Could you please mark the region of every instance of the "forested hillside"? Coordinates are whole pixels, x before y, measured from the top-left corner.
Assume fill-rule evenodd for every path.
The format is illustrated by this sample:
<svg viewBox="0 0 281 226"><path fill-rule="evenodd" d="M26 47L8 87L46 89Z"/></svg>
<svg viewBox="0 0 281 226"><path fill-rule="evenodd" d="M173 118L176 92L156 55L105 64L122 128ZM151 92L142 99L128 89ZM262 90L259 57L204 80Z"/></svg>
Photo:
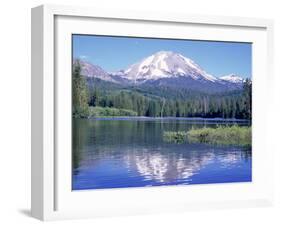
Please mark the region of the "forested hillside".
<svg viewBox="0 0 281 226"><path fill-rule="evenodd" d="M234 91L214 93L205 93L204 90L200 91L187 88L174 88L162 86L144 85L132 86L118 84L102 80L98 78L89 78L81 75L81 66L76 63L73 67L73 116L78 117L105 116L135 116L160 117L185 117L224 118L251 119L251 101L252 85L249 79L244 82L243 89Z"/></svg>

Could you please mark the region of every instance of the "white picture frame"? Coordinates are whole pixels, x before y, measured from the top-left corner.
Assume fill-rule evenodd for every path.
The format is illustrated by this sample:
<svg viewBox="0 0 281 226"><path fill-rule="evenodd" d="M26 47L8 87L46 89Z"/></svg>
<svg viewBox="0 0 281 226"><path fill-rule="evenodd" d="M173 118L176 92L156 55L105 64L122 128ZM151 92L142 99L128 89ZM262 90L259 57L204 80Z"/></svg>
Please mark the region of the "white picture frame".
<svg viewBox="0 0 281 226"><path fill-rule="evenodd" d="M273 82L273 24L272 20L234 17L187 15L179 14L106 10L66 6L44 5L32 9L32 187L32 195L31 210L33 217L43 220L49 220L137 214L171 211L184 211L194 209L249 207L271 205L273 201L273 184L272 177L268 176L272 173L273 153L269 147L266 120L270 102L266 102L266 96L270 95ZM224 41L251 41L255 46L253 53L253 152L253 183L199 185L193 186L185 186L119 189L77 192L73 194L70 185L71 144L68 140L72 130L69 123L70 111L70 94L71 52L69 34L74 33L93 33L93 27L99 34L108 35L117 34L126 36L169 37L180 37L190 39L198 39ZM189 28L191 32L180 32L177 26ZM164 27L157 32L153 33L156 27ZM132 27L144 27L138 31ZM174 34L168 33L174 29Z"/></svg>

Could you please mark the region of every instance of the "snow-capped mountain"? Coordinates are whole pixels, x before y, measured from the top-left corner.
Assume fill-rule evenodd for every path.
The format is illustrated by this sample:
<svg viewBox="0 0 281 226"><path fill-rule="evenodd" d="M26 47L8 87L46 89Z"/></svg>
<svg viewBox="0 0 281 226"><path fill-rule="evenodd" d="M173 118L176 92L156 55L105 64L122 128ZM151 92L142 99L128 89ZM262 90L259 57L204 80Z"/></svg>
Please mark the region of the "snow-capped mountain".
<svg viewBox="0 0 281 226"><path fill-rule="evenodd" d="M171 78L186 77L190 78L194 80L203 81L215 82L219 79L209 74L199 67L196 63L180 54L169 51L160 51L148 57L137 63L132 65L128 68L122 73L119 72L119 75L125 79L127 79L136 83L143 83L149 80L156 80L166 78Z"/></svg>
<svg viewBox="0 0 281 226"><path fill-rule="evenodd" d="M79 61L81 68L81 74L86 77L93 78L98 78L102 80L116 83L116 82L109 73L108 73L99 66L97 65L92 64L88 62L81 60L79 60ZM74 64L77 64L78 62L77 58L74 62Z"/></svg>
<svg viewBox="0 0 281 226"><path fill-rule="evenodd" d="M244 79L235 74L226 75L219 78L209 74L192 60L180 54L169 51L160 51L130 66L126 69L113 73L109 73L98 66L85 61L79 60L82 68L82 75L83 75L89 78L97 78L104 81L110 82L124 86L138 86L155 87L168 87L174 89L182 89L197 90L203 92L221 92L242 89L244 81ZM76 59L74 63L79 62Z"/></svg>
<svg viewBox="0 0 281 226"><path fill-rule="evenodd" d="M218 79L220 79L224 81L230 82L233 83L243 83L244 81L244 79L243 78L238 76L239 75L234 74L230 74L230 75L223 76Z"/></svg>

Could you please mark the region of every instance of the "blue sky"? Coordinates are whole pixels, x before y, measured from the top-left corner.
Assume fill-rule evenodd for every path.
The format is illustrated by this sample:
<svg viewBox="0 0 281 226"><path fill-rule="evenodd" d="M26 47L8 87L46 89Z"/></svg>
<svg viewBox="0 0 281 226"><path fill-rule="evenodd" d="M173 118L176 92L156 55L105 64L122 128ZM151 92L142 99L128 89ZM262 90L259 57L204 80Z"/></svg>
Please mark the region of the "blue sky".
<svg viewBox="0 0 281 226"><path fill-rule="evenodd" d="M237 74L245 78L247 77L251 77L251 65L252 45L248 43L222 42L183 40L160 39L140 38L114 37L106 36L84 35L73 35L73 57L82 59L100 66L108 72L113 72L121 69L125 69L130 65L139 61L153 54L158 51L171 51L179 53L191 59L207 72L218 77L233 73Z"/></svg>

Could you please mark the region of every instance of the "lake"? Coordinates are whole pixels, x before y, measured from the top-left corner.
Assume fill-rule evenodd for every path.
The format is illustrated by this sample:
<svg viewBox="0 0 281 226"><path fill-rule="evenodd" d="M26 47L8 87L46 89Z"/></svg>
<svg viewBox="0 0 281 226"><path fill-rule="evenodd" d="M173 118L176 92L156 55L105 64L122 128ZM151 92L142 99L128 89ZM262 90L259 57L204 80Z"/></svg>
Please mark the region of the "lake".
<svg viewBox="0 0 281 226"><path fill-rule="evenodd" d="M182 185L235 182L250 182L252 179L252 155L250 147L226 146L220 146L203 144L185 143L180 144L172 143L165 143L163 140L163 131L187 131L192 128L211 127L215 127L219 124L226 125L237 124L240 126L250 125L248 121L239 121L214 119L210 120L200 119L176 118L154 119L156 118L106 118L102 119L73 119L72 190L115 188L136 187L170 185Z"/></svg>

